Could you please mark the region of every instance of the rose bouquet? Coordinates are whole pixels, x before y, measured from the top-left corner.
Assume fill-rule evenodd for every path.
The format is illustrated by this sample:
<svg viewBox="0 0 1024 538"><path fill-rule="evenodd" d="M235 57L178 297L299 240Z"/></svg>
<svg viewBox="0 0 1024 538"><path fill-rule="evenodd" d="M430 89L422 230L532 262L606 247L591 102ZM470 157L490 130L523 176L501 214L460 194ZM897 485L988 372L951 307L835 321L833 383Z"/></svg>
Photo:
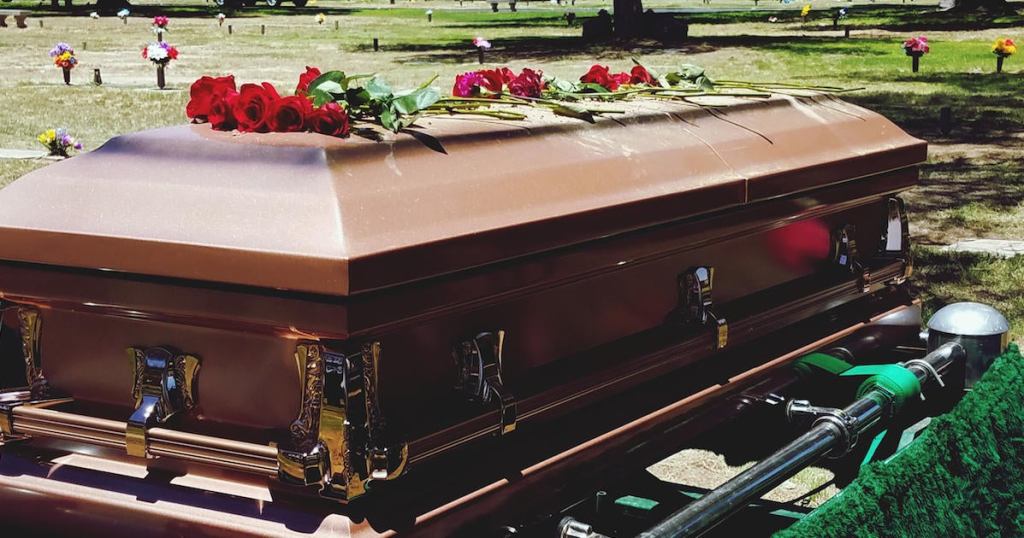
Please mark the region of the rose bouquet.
<svg viewBox="0 0 1024 538"><path fill-rule="evenodd" d="M82 149L82 143L71 137L66 128L60 128L56 129L50 129L38 135L37 139L39 143L46 147L50 156L69 157L71 149L78 150Z"/></svg>
<svg viewBox="0 0 1024 538"><path fill-rule="evenodd" d="M696 106L712 106L694 98L709 96L729 96L749 98L765 98L776 92L814 91L836 93L848 90L842 88L775 83L757 83L723 80L712 81L701 67L687 64L660 74L634 60L635 64L629 72L614 73L606 66L594 65L576 81L544 76L540 70L524 68L518 74L507 67L466 72L456 76L450 97L443 97L431 86L433 79L412 90L396 91L376 75L348 75L342 71L323 72L310 66L300 77L293 95L282 96L271 83L236 85L234 76L202 77L192 85L186 115L196 123L209 122L214 129L247 132L313 132L336 136L347 136L351 124L357 122L373 123L394 132L404 129L424 115L477 115L506 120L522 120L528 116L511 109L518 107L546 109L558 115L594 122L597 117L622 111L590 107L586 102L649 98L681 101Z"/></svg>
<svg viewBox="0 0 1024 538"><path fill-rule="evenodd" d="M316 106L307 93L310 82L320 76L320 69L309 67L301 76L294 95L282 97L271 83L264 82L260 84L244 84L238 89L233 76L215 77L203 76L190 87L190 100L186 109L187 116L197 123L208 122L215 130L236 130L243 132L294 132L309 131L337 137L348 136L350 127L348 112L340 103L332 101Z"/></svg>
<svg viewBox="0 0 1024 538"><path fill-rule="evenodd" d="M151 43L142 49L142 58L148 60L156 65L157 69L157 84L160 89L165 88L165 68L172 60L176 60L179 55L179 51L173 46L163 41Z"/></svg>
<svg viewBox="0 0 1024 538"><path fill-rule="evenodd" d="M994 43L992 47L992 52L996 55L997 63L997 73L1001 73L1004 59L1016 53L1017 49L1014 40L1007 38L998 38Z"/></svg>
<svg viewBox="0 0 1024 538"><path fill-rule="evenodd" d="M77 66L78 62L73 48L68 44L64 42L59 42L49 51L49 55L53 60L55 66L62 69L65 84L70 85L70 79L71 69Z"/></svg>

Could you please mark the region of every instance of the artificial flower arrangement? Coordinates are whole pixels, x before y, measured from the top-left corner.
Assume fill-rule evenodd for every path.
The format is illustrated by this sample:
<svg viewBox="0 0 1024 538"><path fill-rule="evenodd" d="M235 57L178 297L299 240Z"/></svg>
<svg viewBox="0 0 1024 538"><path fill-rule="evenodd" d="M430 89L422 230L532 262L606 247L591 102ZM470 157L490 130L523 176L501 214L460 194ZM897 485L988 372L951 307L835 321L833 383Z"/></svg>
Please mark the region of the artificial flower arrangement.
<svg viewBox="0 0 1024 538"><path fill-rule="evenodd" d="M94 20L96 20L100 18L100 17L99 13L94 11L90 13L90 18Z"/></svg>
<svg viewBox="0 0 1024 538"><path fill-rule="evenodd" d="M805 4L802 8L800 14L801 19L806 19L809 15L812 8L811 4Z"/></svg>
<svg viewBox="0 0 1024 538"><path fill-rule="evenodd" d="M902 46L906 55L910 56L912 59L912 71L916 73L919 71L919 61L922 56L930 52L930 48L927 37L923 36L909 38L905 41Z"/></svg>
<svg viewBox="0 0 1024 538"><path fill-rule="evenodd" d="M71 149L78 150L82 149L82 143L71 137L66 128L60 128L56 129L50 129L38 135L37 139L39 143L46 147L50 156L69 157Z"/></svg>
<svg viewBox="0 0 1024 538"><path fill-rule="evenodd" d="M996 71L1001 73L1003 65L1004 59L1016 53L1017 49L1014 40L1007 38L998 38L994 43L992 47L992 52L996 55L997 63Z"/></svg>
<svg viewBox="0 0 1024 538"><path fill-rule="evenodd" d="M165 88L165 68L172 60L176 60L179 56L179 52L175 47L164 41L160 41L155 43L151 43L142 49L142 58L150 61L157 66L157 84L160 89Z"/></svg>
<svg viewBox="0 0 1024 538"><path fill-rule="evenodd" d="M121 19L124 24L127 24L127 20L130 14L130 12L127 8L123 8L116 13L116 16Z"/></svg>
<svg viewBox="0 0 1024 538"><path fill-rule="evenodd" d="M468 72L457 75L450 97L442 97L439 91L432 87L433 79L412 90L394 92L387 83L374 75L347 75L341 71L322 72L311 66L300 77L294 95L282 97L271 83L244 84L238 89L233 76L215 77L204 76L192 85L186 115L197 123L209 122L214 129L247 132L286 132L309 131L335 136L347 136L352 122L374 123L396 133L425 115L477 115L506 120L522 120L528 116L511 109L522 107L546 109L558 115L594 122L599 116L623 112L585 104L592 101L613 101L644 97L681 101L697 106L708 106L690 99L706 96L733 96L764 99L774 92L805 90L834 93L849 91L841 88L773 83L762 84L739 81L712 81L701 67L688 64L660 75L635 60L630 72L613 73L607 66L594 65L576 81L544 76L539 70L524 68L518 74L506 67Z"/></svg>
<svg viewBox="0 0 1024 538"><path fill-rule="evenodd" d="M217 21L219 26L222 26L227 16L223 13L218 13L216 16Z"/></svg>
<svg viewBox="0 0 1024 538"><path fill-rule="evenodd" d="M178 58L179 52L175 47L164 41L151 43L142 49L142 58L159 65L166 66L169 62Z"/></svg>
<svg viewBox="0 0 1024 538"><path fill-rule="evenodd" d="M163 15L159 15L154 17L152 23L153 31L158 34L164 32L168 31L169 18Z"/></svg>
<svg viewBox="0 0 1024 538"><path fill-rule="evenodd" d="M930 49L927 37L923 36L909 38L905 41L902 46L907 56L920 56L930 52Z"/></svg>
<svg viewBox="0 0 1024 538"><path fill-rule="evenodd" d="M323 25L326 20L326 15L323 13L318 13L315 17L317 24L322 25Z"/></svg>
<svg viewBox="0 0 1024 538"><path fill-rule="evenodd" d="M78 62L73 48L67 43L63 42L59 42L49 51L49 55L53 60L55 66L62 69L65 84L70 85L71 73L71 69L77 66Z"/></svg>

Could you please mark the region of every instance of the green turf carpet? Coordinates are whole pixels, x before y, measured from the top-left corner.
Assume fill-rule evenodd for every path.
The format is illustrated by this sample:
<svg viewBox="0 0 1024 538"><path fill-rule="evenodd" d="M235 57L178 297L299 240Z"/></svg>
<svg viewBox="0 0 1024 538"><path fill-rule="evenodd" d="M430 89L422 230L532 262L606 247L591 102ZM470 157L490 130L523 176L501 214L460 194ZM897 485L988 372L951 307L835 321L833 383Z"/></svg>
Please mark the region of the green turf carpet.
<svg viewBox="0 0 1024 538"><path fill-rule="evenodd" d="M995 536L1024 536L1024 361L1017 346L1012 344L1008 350L951 412L933 421L919 439L888 461L874 463L862 469L859 477L833 499L793 526L775 534L773 538L904 536L908 537Z"/></svg>

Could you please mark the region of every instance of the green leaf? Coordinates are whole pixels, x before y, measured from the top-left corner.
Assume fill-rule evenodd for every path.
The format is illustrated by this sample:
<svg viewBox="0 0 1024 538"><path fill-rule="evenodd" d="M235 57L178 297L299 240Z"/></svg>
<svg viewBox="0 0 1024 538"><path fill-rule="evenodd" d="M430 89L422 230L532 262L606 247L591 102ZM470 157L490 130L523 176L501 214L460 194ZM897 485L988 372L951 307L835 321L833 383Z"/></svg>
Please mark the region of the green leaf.
<svg viewBox="0 0 1024 538"><path fill-rule="evenodd" d="M714 85L712 81L707 77L702 75L697 77L693 84L697 85L701 90L709 91L714 90Z"/></svg>
<svg viewBox="0 0 1024 538"><path fill-rule="evenodd" d="M368 104L372 99L370 94L366 89L359 87L361 88L351 88L346 91L345 98L351 108L357 108Z"/></svg>
<svg viewBox="0 0 1024 538"><path fill-rule="evenodd" d="M552 111L557 115L569 117L593 123L596 121L594 115L590 110L577 106L564 103L561 103L552 107Z"/></svg>
<svg viewBox="0 0 1024 538"><path fill-rule="evenodd" d="M382 126L387 129L396 132L400 129L395 128L397 118L392 108L388 107L385 107L378 116Z"/></svg>
<svg viewBox="0 0 1024 538"><path fill-rule="evenodd" d="M579 89L577 84L568 80L557 78L549 78L547 82L548 87L560 92L571 93L577 93Z"/></svg>
<svg viewBox="0 0 1024 538"><path fill-rule="evenodd" d="M693 81L705 74L705 68L692 64L682 64L677 72L684 80Z"/></svg>
<svg viewBox="0 0 1024 538"><path fill-rule="evenodd" d="M346 74L342 71L329 71L314 79L309 85L309 90L311 94L313 89L320 89L329 93L343 93L342 81L346 80Z"/></svg>
<svg viewBox="0 0 1024 538"><path fill-rule="evenodd" d="M599 84L593 83L582 83L578 85L578 87L580 92L591 93L609 93L609 90L603 86Z"/></svg>
<svg viewBox="0 0 1024 538"><path fill-rule="evenodd" d="M307 94L312 98L314 106L318 107L322 106L327 103L335 100L333 95L318 88L316 89L311 89Z"/></svg>
<svg viewBox="0 0 1024 538"><path fill-rule="evenodd" d="M372 99L382 99L392 97L392 90L388 84L378 77L374 77L368 81L365 89L368 91Z"/></svg>
<svg viewBox="0 0 1024 538"><path fill-rule="evenodd" d="M413 114L430 106L437 102L441 97L439 92L435 88L427 87L415 91L394 99L393 103L397 111L402 114Z"/></svg>

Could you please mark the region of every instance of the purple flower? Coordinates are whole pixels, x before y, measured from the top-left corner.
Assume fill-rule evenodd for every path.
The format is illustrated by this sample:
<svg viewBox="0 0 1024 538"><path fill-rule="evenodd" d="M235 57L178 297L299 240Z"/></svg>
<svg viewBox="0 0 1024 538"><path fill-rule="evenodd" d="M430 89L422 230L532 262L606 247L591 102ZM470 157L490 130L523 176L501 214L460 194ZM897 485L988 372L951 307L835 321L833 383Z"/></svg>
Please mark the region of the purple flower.
<svg viewBox="0 0 1024 538"><path fill-rule="evenodd" d="M74 50L68 43L62 42L58 42L49 53L49 57L55 57L60 55L66 52L74 54Z"/></svg>
<svg viewBox="0 0 1024 538"><path fill-rule="evenodd" d="M75 150L82 150L83 148L83 146L81 142L75 142L73 147L74 147Z"/></svg>

